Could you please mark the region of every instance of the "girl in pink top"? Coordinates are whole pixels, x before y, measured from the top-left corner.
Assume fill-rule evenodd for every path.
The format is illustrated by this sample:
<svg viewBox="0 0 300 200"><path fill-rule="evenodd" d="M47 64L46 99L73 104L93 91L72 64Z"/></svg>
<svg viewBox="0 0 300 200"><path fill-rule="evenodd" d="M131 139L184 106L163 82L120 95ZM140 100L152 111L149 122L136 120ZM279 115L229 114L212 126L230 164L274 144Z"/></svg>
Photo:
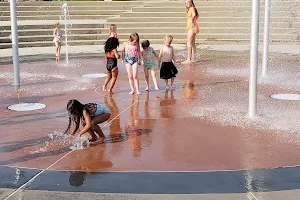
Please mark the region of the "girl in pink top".
<svg viewBox="0 0 300 200"><path fill-rule="evenodd" d="M109 36L112 37L118 38L117 27L115 24L111 24L109 30Z"/></svg>
<svg viewBox="0 0 300 200"><path fill-rule="evenodd" d="M122 58L123 64L125 61L126 69L128 74L129 82L131 90L129 94L134 94L134 87L135 85L136 92L139 96L141 94L139 90L138 70L138 65L141 65L140 61L141 55L139 43L139 37L137 33L134 33L130 35L129 41L128 41L123 44L122 53Z"/></svg>

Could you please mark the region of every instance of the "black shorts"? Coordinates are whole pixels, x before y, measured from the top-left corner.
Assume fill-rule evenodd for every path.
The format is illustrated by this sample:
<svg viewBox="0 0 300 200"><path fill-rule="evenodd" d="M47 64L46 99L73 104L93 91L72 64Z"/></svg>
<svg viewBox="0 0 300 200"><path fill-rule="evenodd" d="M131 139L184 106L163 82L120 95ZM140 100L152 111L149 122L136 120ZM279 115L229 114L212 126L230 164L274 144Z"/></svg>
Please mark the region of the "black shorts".
<svg viewBox="0 0 300 200"><path fill-rule="evenodd" d="M107 71L111 72L117 65L117 58L107 58L107 66L106 64Z"/></svg>

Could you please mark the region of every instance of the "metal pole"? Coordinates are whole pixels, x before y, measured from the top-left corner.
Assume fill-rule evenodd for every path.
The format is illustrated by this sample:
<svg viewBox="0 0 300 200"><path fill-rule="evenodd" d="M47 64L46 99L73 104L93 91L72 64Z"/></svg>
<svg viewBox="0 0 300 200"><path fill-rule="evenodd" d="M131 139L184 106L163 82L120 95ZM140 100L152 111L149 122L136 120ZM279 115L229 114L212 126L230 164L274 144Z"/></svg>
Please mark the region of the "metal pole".
<svg viewBox="0 0 300 200"><path fill-rule="evenodd" d="M262 71L262 75L264 78L267 74L268 62L269 44L269 30L270 12L270 0L265 0L265 9L264 26L264 36L263 53Z"/></svg>
<svg viewBox="0 0 300 200"><path fill-rule="evenodd" d="M10 0L10 7L11 25L11 31L12 49L13 64L14 72L14 84L15 86L19 86L20 84L20 76L19 63L19 59L18 42L18 38L17 19L17 13L16 4L16 0Z"/></svg>
<svg viewBox="0 0 300 200"><path fill-rule="evenodd" d="M250 67L249 88L249 117L254 117L256 114L257 93L257 77L258 57L258 52L259 32L259 14L260 0L252 0L252 10L251 23L251 27L250 56Z"/></svg>

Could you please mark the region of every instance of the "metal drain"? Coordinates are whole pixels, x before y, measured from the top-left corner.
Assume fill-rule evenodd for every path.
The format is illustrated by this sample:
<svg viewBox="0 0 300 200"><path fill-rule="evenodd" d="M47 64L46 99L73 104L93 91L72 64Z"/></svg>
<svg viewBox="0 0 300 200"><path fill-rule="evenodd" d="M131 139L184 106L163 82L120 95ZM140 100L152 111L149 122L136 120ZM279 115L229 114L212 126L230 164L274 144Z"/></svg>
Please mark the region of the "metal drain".
<svg viewBox="0 0 300 200"><path fill-rule="evenodd" d="M8 106L8 109L16 111L30 111L42 109L46 107L46 105L45 104L37 103L19 103L21 104L16 104Z"/></svg>
<svg viewBox="0 0 300 200"><path fill-rule="evenodd" d="M95 73L93 74L83 74L82 77L85 78L92 78L90 79L97 78L102 78L107 77L107 74L99 73Z"/></svg>
<svg viewBox="0 0 300 200"><path fill-rule="evenodd" d="M273 97L271 98L282 100L300 100L300 95L298 94L274 94L270 96Z"/></svg>

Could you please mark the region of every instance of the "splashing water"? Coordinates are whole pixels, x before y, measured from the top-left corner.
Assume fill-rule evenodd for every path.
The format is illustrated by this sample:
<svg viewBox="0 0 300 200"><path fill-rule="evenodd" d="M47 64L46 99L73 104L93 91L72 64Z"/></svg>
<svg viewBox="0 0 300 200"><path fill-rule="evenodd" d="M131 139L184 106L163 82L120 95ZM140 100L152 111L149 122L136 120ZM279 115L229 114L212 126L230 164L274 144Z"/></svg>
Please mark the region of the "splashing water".
<svg viewBox="0 0 300 200"><path fill-rule="evenodd" d="M187 52L185 51L181 51L176 54L175 55L175 59L176 61L181 63L182 62L187 60ZM199 61L200 59L200 57L201 53L195 53L194 56L194 61Z"/></svg>
<svg viewBox="0 0 300 200"><path fill-rule="evenodd" d="M176 54L175 55L175 60L178 62L182 62L186 60L187 58L187 52L185 51L181 51Z"/></svg>
<svg viewBox="0 0 300 200"><path fill-rule="evenodd" d="M69 12L69 8L67 3L63 3L62 7L61 5L62 14L60 18L63 20L64 20L65 37L65 43L66 59L66 63L65 63L68 67L69 63L68 52L68 29L70 25L69 22L70 17Z"/></svg>
<svg viewBox="0 0 300 200"><path fill-rule="evenodd" d="M48 135L50 139L51 140L55 140L64 138L64 133L55 131L54 132L53 134L48 134Z"/></svg>
<svg viewBox="0 0 300 200"><path fill-rule="evenodd" d="M73 137L75 138L71 139L72 146L70 146L70 149L75 150L79 150L84 149L84 148L89 146L90 144L89 139L88 141L88 137L84 136L83 136L79 138L77 137Z"/></svg>

